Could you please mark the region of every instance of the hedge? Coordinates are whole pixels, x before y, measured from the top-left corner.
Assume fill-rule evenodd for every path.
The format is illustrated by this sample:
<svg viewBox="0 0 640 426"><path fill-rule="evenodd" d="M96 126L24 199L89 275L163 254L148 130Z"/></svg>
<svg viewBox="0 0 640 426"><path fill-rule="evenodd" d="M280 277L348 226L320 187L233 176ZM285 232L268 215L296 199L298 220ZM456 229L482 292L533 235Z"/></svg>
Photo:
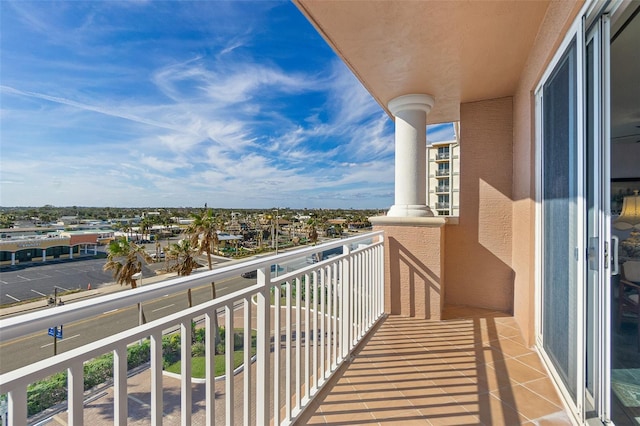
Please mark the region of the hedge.
<svg viewBox="0 0 640 426"><path fill-rule="evenodd" d="M67 400L67 371L54 374L49 377L31 384L27 387L27 401L28 415L31 416L41 412L59 403ZM108 353L84 363L84 391L88 390L98 385L105 383L113 378L113 353ZM148 362L150 358L150 343L148 339L141 343L129 346L127 350L127 366L129 370ZM163 354L163 363L166 367L180 360L180 333L163 336L162 342ZM204 355L205 328L193 329L194 343L192 351L196 356ZM234 347L242 347L242 335L234 334ZM219 344L215 352L224 353L224 344ZM221 341L224 342L224 327L220 327ZM6 395L0 395L0 400L6 400Z"/></svg>
<svg viewBox="0 0 640 426"><path fill-rule="evenodd" d="M31 384L27 387L27 401L28 415L33 415L41 412L59 403L67 400L67 372L65 371L53 375L47 378ZM84 372L84 390L88 390L113 378L113 353L108 353L85 363L83 368ZM128 369L132 369L150 360L150 344L148 340L140 344L130 346L127 350L127 359Z"/></svg>

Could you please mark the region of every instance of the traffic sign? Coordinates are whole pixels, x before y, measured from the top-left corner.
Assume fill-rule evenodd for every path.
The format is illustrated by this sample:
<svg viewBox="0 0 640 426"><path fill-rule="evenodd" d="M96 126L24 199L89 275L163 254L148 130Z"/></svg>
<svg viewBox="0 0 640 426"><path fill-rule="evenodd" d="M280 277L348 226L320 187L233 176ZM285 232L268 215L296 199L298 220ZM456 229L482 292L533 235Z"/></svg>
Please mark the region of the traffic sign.
<svg viewBox="0 0 640 426"><path fill-rule="evenodd" d="M50 327L48 330L48 335L53 337L54 336L58 339L62 339L63 337L63 327L62 325L58 327Z"/></svg>

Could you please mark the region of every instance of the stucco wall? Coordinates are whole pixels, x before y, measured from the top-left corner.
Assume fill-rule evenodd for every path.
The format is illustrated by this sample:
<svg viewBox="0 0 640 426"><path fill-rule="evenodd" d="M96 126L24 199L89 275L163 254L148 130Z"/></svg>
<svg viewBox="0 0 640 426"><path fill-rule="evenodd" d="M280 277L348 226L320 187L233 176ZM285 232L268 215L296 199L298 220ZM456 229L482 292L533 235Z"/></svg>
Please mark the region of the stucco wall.
<svg viewBox="0 0 640 426"><path fill-rule="evenodd" d="M520 78L518 87L513 100L513 125L514 129L513 142L513 223L512 266L514 274L514 316L520 326L523 337L529 345L533 345L535 337L535 183L535 108L534 91L548 65L582 6L583 1L550 2L548 9Z"/></svg>
<svg viewBox="0 0 640 426"><path fill-rule="evenodd" d="M427 319L440 320L444 301L442 284L444 280L444 254L445 246L444 227L404 226L374 226L374 231L385 230L385 312L405 316Z"/></svg>
<svg viewBox="0 0 640 426"><path fill-rule="evenodd" d="M512 313L514 276L511 266L512 258L512 98L502 98L461 105L460 148L460 208L459 225L446 225L446 256L445 269L446 303L494 309Z"/></svg>

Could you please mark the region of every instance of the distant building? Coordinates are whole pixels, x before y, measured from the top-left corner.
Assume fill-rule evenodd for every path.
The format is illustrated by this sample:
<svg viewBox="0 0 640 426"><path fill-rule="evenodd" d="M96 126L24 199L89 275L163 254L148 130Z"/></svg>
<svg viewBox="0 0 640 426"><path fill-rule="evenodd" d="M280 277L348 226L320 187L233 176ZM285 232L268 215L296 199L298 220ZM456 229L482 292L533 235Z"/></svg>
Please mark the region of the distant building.
<svg viewBox="0 0 640 426"><path fill-rule="evenodd" d="M3 237L0 241L0 265L15 265L19 263L40 262L56 259L72 259L81 255L96 255L99 241L113 237L113 231L108 230L92 231L72 231L41 233L34 231L29 234L23 232L22 234L5 232L9 230L2 230Z"/></svg>
<svg viewBox="0 0 640 426"><path fill-rule="evenodd" d="M427 147L427 204L436 215L441 216L459 216L460 161L460 146L458 140L453 141L439 142L433 143Z"/></svg>

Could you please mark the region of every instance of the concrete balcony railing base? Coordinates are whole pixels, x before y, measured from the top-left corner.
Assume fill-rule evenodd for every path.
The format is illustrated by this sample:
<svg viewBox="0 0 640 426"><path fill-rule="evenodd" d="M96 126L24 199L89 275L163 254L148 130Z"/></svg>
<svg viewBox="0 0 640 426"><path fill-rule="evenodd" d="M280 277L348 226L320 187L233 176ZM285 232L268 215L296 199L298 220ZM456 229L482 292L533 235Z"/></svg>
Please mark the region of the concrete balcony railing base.
<svg viewBox="0 0 640 426"><path fill-rule="evenodd" d="M396 315L437 320L441 319L444 303L444 231L445 219L441 217L395 217L383 216L369 218L376 231L384 229L385 241L385 312Z"/></svg>

